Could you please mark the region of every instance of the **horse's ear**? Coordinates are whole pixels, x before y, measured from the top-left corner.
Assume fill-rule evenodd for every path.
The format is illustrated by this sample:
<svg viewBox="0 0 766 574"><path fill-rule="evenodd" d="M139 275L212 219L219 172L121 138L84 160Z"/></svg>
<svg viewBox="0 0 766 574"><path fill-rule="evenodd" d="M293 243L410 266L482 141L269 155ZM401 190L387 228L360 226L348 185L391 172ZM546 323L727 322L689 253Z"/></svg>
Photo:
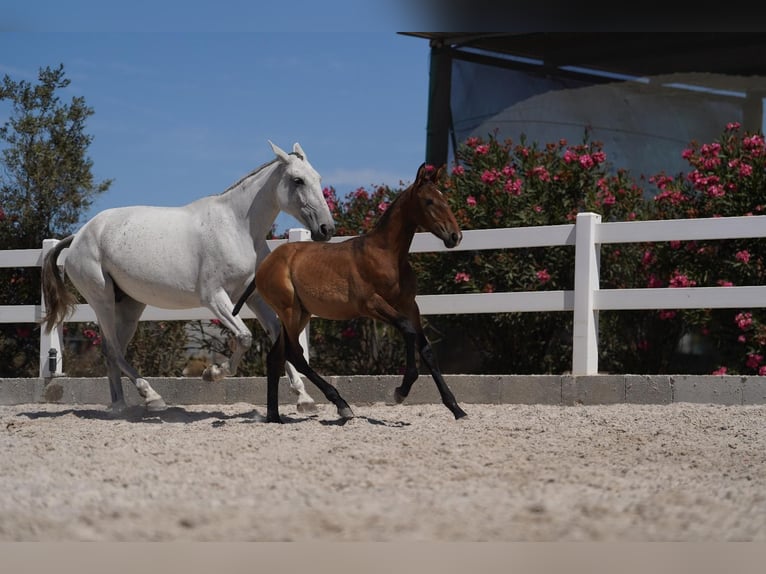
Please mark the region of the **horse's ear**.
<svg viewBox="0 0 766 574"><path fill-rule="evenodd" d="M278 146L269 140L267 141L270 145L277 158L286 163L289 161L289 157L287 153Z"/></svg>
<svg viewBox="0 0 766 574"><path fill-rule="evenodd" d="M307 157L305 153L299 143L295 142L293 148L293 153L297 154L300 158L306 160Z"/></svg>
<svg viewBox="0 0 766 574"><path fill-rule="evenodd" d="M446 163L440 166L435 172L433 179L434 182L439 182L444 175L446 171Z"/></svg>

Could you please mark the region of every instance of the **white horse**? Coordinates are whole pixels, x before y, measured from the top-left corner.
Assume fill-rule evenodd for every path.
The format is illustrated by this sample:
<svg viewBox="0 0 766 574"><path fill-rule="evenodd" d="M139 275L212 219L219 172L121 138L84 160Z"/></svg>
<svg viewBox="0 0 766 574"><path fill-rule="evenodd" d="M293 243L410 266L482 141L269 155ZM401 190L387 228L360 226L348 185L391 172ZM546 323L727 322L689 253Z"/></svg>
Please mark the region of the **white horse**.
<svg viewBox="0 0 766 574"><path fill-rule="evenodd" d="M120 412L126 407L120 378L122 372L134 383L148 410L154 411L168 408L163 399L124 357L146 304L168 309L207 307L235 336L236 344L230 359L221 365L211 365L203 373L203 379L216 381L235 373L241 357L251 345L252 335L240 317L233 315L232 299L236 300L254 278L255 270L269 251L266 238L280 210L292 215L311 231L312 239L326 241L334 234L334 222L324 197L319 175L310 164L298 142L289 154L269 141L276 158L253 171L219 195L207 196L181 207L138 206L109 209L97 214L76 233L60 241L46 256L42 269L43 290L47 313L43 320L48 332L74 308L77 299L66 288L56 261L62 250L68 248L64 271L95 312L102 336L102 350L106 359L113 411ZM256 293L246 302L274 342L279 333L280 323L274 312ZM291 388L298 396L299 411L313 410L315 406L297 371L293 367L287 370Z"/></svg>

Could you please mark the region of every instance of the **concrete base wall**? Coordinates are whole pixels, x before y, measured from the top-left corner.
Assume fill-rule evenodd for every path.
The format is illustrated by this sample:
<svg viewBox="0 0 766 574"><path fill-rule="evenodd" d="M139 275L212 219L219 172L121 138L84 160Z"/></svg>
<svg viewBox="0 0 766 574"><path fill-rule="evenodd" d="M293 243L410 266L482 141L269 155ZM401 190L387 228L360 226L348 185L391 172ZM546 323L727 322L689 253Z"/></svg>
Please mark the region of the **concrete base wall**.
<svg viewBox="0 0 766 574"><path fill-rule="evenodd" d="M444 375L459 403L576 405L628 403L643 404L665 404L684 402L732 405L766 404L766 377L750 376L642 375L606 375L584 376L562 375ZM88 404L111 404L107 378L61 378L0 379L0 405L35 403ZM247 403L261 405L266 403L266 377L236 377L216 383L205 382L198 378L146 378L155 390L160 393L169 405ZM400 382L400 376L359 376L327 377L350 404L391 403L394 389ZM441 402L431 376L421 375L406 402L410 404ZM123 377L123 386L128 404L141 404L141 400L133 385ZM295 402L285 377L280 380L280 403L287 404ZM318 403L327 403L326 398L307 380L306 389Z"/></svg>

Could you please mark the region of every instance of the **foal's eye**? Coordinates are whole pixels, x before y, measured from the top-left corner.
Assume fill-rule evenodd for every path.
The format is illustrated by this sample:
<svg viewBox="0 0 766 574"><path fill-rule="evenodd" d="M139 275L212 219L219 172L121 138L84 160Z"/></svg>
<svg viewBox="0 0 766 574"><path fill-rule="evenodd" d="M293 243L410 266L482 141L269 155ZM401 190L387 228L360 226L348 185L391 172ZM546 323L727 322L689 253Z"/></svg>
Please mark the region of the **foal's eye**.
<svg viewBox="0 0 766 574"><path fill-rule="evenodd" d="M295 177L294 179L293 177L293 183L300 186L304 184L304 180L303 179L299 177Z"/></svg>

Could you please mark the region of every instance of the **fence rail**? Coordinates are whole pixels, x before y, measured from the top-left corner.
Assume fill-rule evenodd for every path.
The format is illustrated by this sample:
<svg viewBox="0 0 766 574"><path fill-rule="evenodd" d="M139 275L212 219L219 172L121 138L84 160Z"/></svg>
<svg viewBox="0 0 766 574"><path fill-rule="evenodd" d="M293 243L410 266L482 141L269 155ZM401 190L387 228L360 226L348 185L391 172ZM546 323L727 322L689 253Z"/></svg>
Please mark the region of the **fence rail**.
<svg viewBox="0 0 766 574"><path fill-rule="evenodd" d="M685 288L600 289L599 270L600 246L606 244L695 240L710 240L766 237L766 216L721 217L700 219L602 223L599 214L580 213L575 224L563 225L465 231L462 243L451 251L466 251L539 247L573 246L575 250L575 281L573 290L465 294L417 295L417 301L423 315L523 312L573 312L573 339L572 374L589 375L598 373L598 311L605 310L708 308L766 308L766 286L697 287ZM40 377L61 373L61 326L50 334L40 333ZM40 267L45 253L55 245L58 240L47 239L41 249L0 250L0 268ZM213 318L212 312L204 308L169 310L148 306L140 320L192 320ZM44 312L44 302L38 305L0 306L0 323L39 323ZM448 251L432 234L416 233L410 252L415 253ZM79 305L67 322L88 322L97 320L89 305ZM289 239L268 241L272 248L283 242L307 240L307 230L291 230ZM55 371L49 368L48 352L56 348L58 360ZM246 318L254 317L245 306L241 315ZM348 237L331 240L343 241Z"/></svg>

